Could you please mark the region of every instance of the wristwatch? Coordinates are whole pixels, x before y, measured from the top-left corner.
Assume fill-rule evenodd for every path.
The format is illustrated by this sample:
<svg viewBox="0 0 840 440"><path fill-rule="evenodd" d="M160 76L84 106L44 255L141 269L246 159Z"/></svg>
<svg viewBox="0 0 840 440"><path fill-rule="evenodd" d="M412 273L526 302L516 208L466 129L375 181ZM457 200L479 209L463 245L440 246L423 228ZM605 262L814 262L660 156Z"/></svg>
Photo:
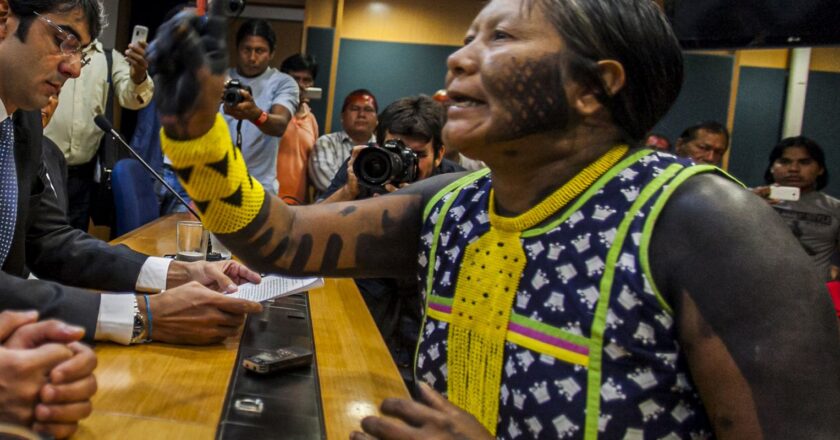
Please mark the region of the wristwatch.
<svg viewBox="0 0 840 440"><path fill-rule="evenodd" d="M134 313L133 322L133 329L130 344L146 343L150 341L147 334L147 326L144 318L140 311L136 296L135 295L133 306Z"/></svg>
<svg viewBox="0 0 840 440"><path fill-rule="evenodd" d="M251 121L254 125L258 127L264 124L268 119L268 114L264 111L262 111L260 115L255 119Z"/></svg>

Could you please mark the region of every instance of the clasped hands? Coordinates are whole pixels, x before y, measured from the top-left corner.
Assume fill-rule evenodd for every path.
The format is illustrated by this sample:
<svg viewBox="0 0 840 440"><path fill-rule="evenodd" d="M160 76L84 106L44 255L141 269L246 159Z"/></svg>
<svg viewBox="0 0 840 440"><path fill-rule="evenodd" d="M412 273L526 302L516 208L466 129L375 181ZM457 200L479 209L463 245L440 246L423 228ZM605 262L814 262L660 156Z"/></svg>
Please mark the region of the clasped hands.
<svg viewBox="0 0 840 440"><path fill-rule="evenodd" d="M55 320L37 321L39 314L35 311L21 312L5 311L0 314L0 421L26 426L58 438L68 437L77 430L78 421L88 416L92 409L90 400L98 387L93 372L97 363L95 354L91 348L79 342L84 334L84 329Z"/></svg>

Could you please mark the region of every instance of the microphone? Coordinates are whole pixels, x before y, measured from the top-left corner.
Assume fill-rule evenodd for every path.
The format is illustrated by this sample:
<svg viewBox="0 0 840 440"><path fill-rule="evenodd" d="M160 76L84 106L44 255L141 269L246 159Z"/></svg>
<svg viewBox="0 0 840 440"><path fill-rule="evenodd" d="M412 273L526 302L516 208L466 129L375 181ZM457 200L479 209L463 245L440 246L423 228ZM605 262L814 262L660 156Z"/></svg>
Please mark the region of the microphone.
<svg viewBox="0 0 840 440"><path fill-rule="evenodd" d="M103 131L107 134L109 134L117 141L154 176L156 180L163 184L168 191L173 195L197 218L201 218L197 212L179 195L177 191L173 188L131 147L113 127L110 121L102 115L97 115L94 119L95 124Z"/></svg>

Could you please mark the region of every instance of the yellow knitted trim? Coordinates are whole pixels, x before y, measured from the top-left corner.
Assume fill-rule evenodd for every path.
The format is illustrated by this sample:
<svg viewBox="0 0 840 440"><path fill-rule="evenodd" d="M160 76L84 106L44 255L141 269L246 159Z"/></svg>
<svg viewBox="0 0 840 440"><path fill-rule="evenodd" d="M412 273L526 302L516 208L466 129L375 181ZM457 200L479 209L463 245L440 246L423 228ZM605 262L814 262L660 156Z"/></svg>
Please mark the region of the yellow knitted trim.
<svg viewBox="0 0 840 440"><path fill-rule="evenodd" d="M628 151L628 145L620 145L613 148L607 153L586 167L572 179L559 188L547 198L526 212L516 217L502 217L496 214L494 192L491 188L489 211L490 222L493 227L508 231L523 231L540 223L555 213L589 187L602 175L619 161Z"/></svg>
<svg viewBox="0 0 840 440"><path fill-rule="evenodd" d="M488 232L466 247L454 294L450 324L448 332L447 363L448 378L447 387L448 399L474 416L495 436L498 420L498 408L504 357L504 345L507 338L511 309L526 262L526 256L520 240L521 232L542 222L580 194L613 166L629 150L625 144L614 148L584 169L545 200L527 212L515 218L505 218L495 215L494 197L491 190L489 210L491 222Z"/></svg>
<svg viewBox="0 0 840 440"><path fill-rule="evenodd" d="M448 398L454 403L472 414L494 435L496 430L504 348L511 308L521 273L525 266L526 258L519 241L519 233L492 229L467 247L456 287L448 336Z"/></svg>
<svg viewBox="0 0 840 440"><path fill-rule="evenodd" d="M264 190L258 181L250 176L241 153L233 146L226 122L221 115L217 114L213 127L204 135L194 140L182 141L170 139L161 129L161 144L163 152L172 162L172 166L185 189L199 209L205 227L216 233L231 233L242 229L256 217L262 206L264 199Z"/></svg>

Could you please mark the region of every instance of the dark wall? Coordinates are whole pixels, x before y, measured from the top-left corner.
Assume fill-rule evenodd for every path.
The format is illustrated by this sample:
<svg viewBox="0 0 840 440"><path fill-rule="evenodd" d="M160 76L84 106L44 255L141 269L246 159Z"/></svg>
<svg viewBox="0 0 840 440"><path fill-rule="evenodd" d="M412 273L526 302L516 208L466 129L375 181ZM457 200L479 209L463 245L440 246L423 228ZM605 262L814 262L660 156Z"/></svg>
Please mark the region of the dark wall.
<svg viewBox="0 0 840 440"><path fill-rule="evenodd" d="M829 182L824 191L833 196L840 198L840 73L811 72L809 79L802 134L815 140L825 150L827 167L829 174Z"/></svg>
<svg viewBox="0 0 840 440"><path fill-rule="evenodd" d="M685 54L685 70L684 81L680 95L671 109L655 127L652 132L663 134L674 144L680 133L687 127L701 121L712 120L725 124L727 116L731 85L734 57L692 54Z"/></svg>
<svg viewBox="0 0 840 440"><path fill-rule="evenodd" d="M770 150L780 140L786 90L787 72L781 69L750 67L741 67L728 171L750 187L764 184L763 176Z"/></svg>
<svg viewBox="0 0 840 440"><path fill-rule="evenodd" d="M341 39L332 124L332 131L340 131L340 109L346 95L357 88L366 88L373 92L376 97L381 110L390 103L402 97L420 94L432 95L438 90L444 87L447 57L456 50L458 46L428 45Z"/></svg>

